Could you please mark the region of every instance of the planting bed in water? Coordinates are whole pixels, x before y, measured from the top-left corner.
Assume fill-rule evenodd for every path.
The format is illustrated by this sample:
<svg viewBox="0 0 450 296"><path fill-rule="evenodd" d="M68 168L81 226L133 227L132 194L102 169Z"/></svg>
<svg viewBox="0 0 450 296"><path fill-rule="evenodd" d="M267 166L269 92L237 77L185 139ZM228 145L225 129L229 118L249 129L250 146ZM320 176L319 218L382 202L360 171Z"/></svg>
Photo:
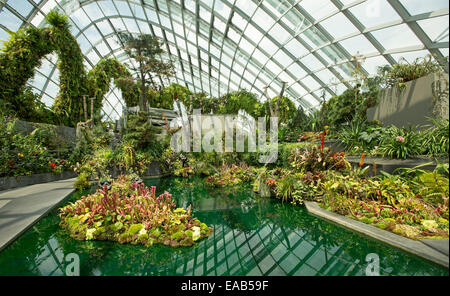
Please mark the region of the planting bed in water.
<svg viewBox="0 0 450 296"><path fill-rule="evenodd" d="M167 192L157 196L155 186L148 187L141 183L133 182L128 176L121 176L109 186L105 186L94 193L84 196L80 199L60 209L58 214L61 218L61 226L69 230L72 237L81 240L105 240L116 241L120 243L142 244L148 246L158 243L174 247L183 246L192 246L194 242L202 239L210 235L212 229L192 216L191 208L176 208L176 203L171 194Z"/></svg>

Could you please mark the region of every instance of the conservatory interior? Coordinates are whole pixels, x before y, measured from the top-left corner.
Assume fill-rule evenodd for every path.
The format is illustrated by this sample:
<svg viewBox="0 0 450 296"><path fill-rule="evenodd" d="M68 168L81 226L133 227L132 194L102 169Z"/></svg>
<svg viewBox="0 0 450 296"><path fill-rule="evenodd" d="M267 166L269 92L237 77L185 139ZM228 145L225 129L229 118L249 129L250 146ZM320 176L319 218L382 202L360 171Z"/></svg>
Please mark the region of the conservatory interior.
<svg viewBox="0 0 450 296"><path fill-rule="evenodd" d="M97 275L284 276L449 275L449 65L449 3L445 0L126 0L1 0L0 11L0 275Z"/></svg>

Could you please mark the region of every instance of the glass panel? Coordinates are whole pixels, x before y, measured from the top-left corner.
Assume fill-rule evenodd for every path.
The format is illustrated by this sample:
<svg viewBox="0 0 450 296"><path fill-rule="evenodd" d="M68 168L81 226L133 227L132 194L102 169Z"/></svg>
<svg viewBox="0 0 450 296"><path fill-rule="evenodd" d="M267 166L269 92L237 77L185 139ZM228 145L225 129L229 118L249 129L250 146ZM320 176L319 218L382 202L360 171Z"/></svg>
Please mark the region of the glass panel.
<svg viewBox="0 0 450 296"><path fill-rule="evenodd" d="M419 25L432 41L433 42L449 42L449 21L448 16L445 16L434 18L418 21Z"/></svg>
<svg viewBox="0 0 450 296"><path fill-rule="evenodd" d="M402 19L395 11L390 4L385 1L368 1L348 9L365 27L372 27Z"/></svg>
<svg viewBox="0 0 450 296"><path fill-rule="evenodd" d="M33 9L33 5L28 1L24 0L19 1L15 0L16 1L8 1L8 5L18 12L19 14L23 16L27 16L32 10Z"/></svg>
<svg viewBox="0 0 450 296"><path fill-rule="evenodd" d="M415 35L409 28L406 24L403 24L395 26L380 30L375 31L371 34L380 42L385 49L391 49L407 47L416 45L418 46L423 44L420 41Z"/></svg>
<svg viewBox="0 0 450 296"><path fill-rule="evenodd" d="M446 0L429 0L425 1L421 0L400 0L401 4L406 8L408 12L412 15L420 14L442 9L449 8L449 2Z"/></svg>
<svg viewBox="0 0 450 296"><path fill-rule="evenodd" d="M352 38L344 40L340 42L339 43L347 50L349 54L354 55L355 55L359 52L361 54L365 54L377 52L376 48L369 41L366 37L362 35L359 35Z"/></svg>
<svg viewBox="0 0 450 296"><path fill-rule="evenodd" d="M330 1L326 0L304 0L299 3L312 17L317 20L329 15L334 12L338 10L337 9Z"/></svg>
<svg viewBox="0 0 450 296"><path fill-rule="evenodd" d="M0 13L1 24L3 25L10 30L15 32L16 31L19 29L22 23L22 21L16 16L11 12L8 9L4 8Z"/></svg>
<svg viewBox="0 0 450 296"><path fill-rule="evenodd" d="M339 38L352 33L358 32L358 30L342 13L338 13L332 17L327 19L320 23L328 33L332 35L335 39L339 39Z"/></svg>
<svg viewBox="0 0 450 296"><path fill-rule="evenodd" d="M127 2L121 1L114 1L115 4L117 9L118 10L120 15L130 16L134 16L133 15L129 7Z"/></svg>

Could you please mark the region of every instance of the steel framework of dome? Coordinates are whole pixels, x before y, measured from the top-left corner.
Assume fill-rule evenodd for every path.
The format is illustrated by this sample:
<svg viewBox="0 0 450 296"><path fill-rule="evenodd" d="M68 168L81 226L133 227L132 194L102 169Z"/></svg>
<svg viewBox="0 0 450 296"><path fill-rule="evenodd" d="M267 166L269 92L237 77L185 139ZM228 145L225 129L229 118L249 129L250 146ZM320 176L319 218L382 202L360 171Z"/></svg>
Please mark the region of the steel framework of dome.
<svg viewBox="0 0 450 296"><path fill-rule="evenodd" d="M448 55L449 41L448 0L299 0L178 0L174 1L158 0L123 1L119 0L2 0L0 4L0 41L8 38L8 30L15 31L26 25L44 27L44 15L54 8L69 16L72 32L81 46L87 69L91 68L103 57L114 57L123 62L131 62L117 41L116 32L123 30L135 33L154 34L162 39L167 53L163 58L172 60L176 66L176 76L170 81L185 85L193 92L204 92L217 97L231 91L246 89L263 97L263 87L268 86L269 96L278 95L283 81L287 82L286 95L306 109L316 108L323 100L340 93L351 85L355 56L364 57L363 72L367 75L374 75L378 66L398 63L402 56L409 61L430 53L440 60ZM46 104L51 105L59 89L58 84L57 55L48 55L29 84L39 93ZM103 111L109 119L117 119L121 114L124 105L119 89L114 89L107 96ZM164 86L168 81L161 81Z"/></svg>

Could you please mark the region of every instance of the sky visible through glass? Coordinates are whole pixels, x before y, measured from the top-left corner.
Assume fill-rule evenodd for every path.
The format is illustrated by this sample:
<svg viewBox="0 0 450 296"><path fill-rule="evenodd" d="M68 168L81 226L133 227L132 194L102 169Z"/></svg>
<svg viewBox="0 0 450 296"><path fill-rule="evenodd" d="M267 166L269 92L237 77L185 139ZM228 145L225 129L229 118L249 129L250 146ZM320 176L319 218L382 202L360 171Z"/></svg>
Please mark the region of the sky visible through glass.
<svg viewBox="0 0 450 296"><path fill-rule="evenodd" d="M341 93L352 85L352 56L359 54L364 56L363 70L367 76L375 75L378 66L398 63L402 56L411 61L430 53L440 58L448 56L449 40L448 1L444 0L300 0L144 0L140 1L102 0L0 0L0 40L7 40L9 31L16 31L27 24L38 27L44 26L44 17L51 9L56 9L68 15L72 26L71 31L77 39L84 55L86 69L90 70L100 59L114 57L125 63L131 62L117 42L116 33L122 29L133 33L154 34L162 39L166 53L162 58L172 60L176 67L176 75L168 81L159 81L166 86L173 82L187 86L192 92L204 92L212 96L219 97L231 91L246 89L263 98L263 87L268 86L269 96L277 96L283 82L287 82L286 95L297 104L307 109L317 108L322 100ZM41 66L29 83L42 98L43 103L51 106L59 90L59 74L56 67L57 56L52 54L45 57ZM125 105L118 89L112 88L104 103L103 111L108 120L119 119Z"/></svg>

